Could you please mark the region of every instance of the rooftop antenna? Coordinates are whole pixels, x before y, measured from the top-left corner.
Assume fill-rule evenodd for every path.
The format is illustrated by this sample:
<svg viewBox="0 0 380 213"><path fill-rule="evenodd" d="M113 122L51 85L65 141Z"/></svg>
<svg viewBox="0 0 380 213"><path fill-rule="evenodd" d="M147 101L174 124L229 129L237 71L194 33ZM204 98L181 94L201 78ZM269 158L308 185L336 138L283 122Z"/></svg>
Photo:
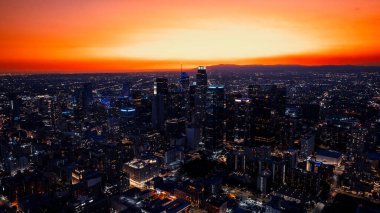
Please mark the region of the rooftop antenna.
<svg viewBox="0 0 380 213"><path fill-rule="evenodd" d="M181 66L181 74L183 72L182 67L182 63Z"/></svg>

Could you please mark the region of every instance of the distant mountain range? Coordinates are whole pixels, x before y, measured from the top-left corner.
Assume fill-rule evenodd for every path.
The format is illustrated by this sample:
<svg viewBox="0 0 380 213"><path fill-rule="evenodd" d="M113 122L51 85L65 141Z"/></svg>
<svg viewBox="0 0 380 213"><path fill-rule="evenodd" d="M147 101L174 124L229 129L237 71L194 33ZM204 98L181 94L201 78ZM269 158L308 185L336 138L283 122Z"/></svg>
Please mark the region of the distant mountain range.
<svg viewBox="0 0 380 213"><path fill-rule="evenodd" d="M355 72L372 71L376 72L380 71L380 66L367 66L345 65L329 65L315 66L293 65L245 65L223 64L217 65L207 66L207 70L212 71L218 71L225 72L223 71L234 72L238 72L242 71L247 72L247 71L268 72L282 72L286 71L303 72Z"/></svg>

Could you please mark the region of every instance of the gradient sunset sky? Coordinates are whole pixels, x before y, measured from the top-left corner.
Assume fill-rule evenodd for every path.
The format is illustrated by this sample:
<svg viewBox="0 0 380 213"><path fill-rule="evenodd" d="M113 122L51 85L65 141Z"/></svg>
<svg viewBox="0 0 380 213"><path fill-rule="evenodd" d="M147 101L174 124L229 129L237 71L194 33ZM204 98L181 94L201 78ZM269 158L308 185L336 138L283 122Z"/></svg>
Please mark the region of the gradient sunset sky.
<svg viewBox="0 0 380 213"><path fill-rule="evenodd" d="M340 64L380 65L380 0L287 0L175 0L35 0L0 0L0 70L8 72L25 71L105 71L178 69L182 63L185 68L192 68L198 65L227 64L300 64L307 65Z"/></svg>

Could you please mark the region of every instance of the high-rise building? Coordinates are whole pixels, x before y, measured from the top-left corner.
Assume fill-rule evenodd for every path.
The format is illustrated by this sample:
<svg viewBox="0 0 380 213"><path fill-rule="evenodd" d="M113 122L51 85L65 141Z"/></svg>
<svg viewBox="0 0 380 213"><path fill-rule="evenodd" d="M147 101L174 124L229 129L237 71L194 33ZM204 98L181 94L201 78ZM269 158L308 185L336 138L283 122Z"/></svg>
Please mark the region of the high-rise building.
<svg viewBox="0 0 380 213"><path fill-rule="evenodd" d="M286 101L287 91L285 87L278 87L275 85L268 84L270 85L250 85L248 88L248 97L252 99L258 107L265 107L269 108L278 114L278 115L283 116L285 113L285 107Z"/></svg>
<svg viewBox="0 0 380 213"><path fill-rule="evenodd" d="M366 137L368 133L368 130L364 128L355 128L351 130L351 138L350 142L347 146L347 155L349 159L357 164L363 164L363 161L365 161L366 153L365 154L365 149Z"/></svg>
<svg viewBox="0 0 380 213"><path fill-rule="evenodd" d="M280 186L284 184L285 184L286 178L286 163L280 158L275 158L271 160L271 182L276 185Z"/></svg>
<svg viewBox="0 0 380 213"><path fill-rule="evenodd" d="M207 77L206 68L205 66L199 66L197 71L196 78L196 84L199 92L202 93L206 93L207 89L207 85L208 85L207 81Z"/></svg>
<svg viewBox="0 0 380 213"><path fill-rule="evenodd" d="M165 131L167 139L168 138L174 138L179 137L185 135L186 131L186 120L182 118L180 119L170 119L166 120Z"/></svg>
<svg viewBox="0 0 380 213"><path fill-rule="evenodd" d="M307 120L317 122L319 120L320 110L320 106L317 104L303 104L302 106L301 104L302 114L302 118L307 119Z"/></svg>
<svg viewBox="0 0 380 213"><path fill-rule="evenodd" d="M201 138L201 132L199 127L195 127L190 125L186 129L186 148L189 150L193 150L197 149Z"/></svg>
<svg viewBox="0 0 380 213"><path fill-rule="evenodd" d="M154 97L153 95L152 106L152 122L153 128L160 129L158 130L163 130L164 125L166 118L166 97L163 95L155 95Z"/></svg>
<svg viewBox="0 0 380 213"><path fill-rule="evenodd" d="M231 150L227 156L227 164L232 171L237 171L242 173L251 172L252 170L250 166L251 164L252 166L252 148L243 146L237 146L232 150Z"/></svg>
<svg viewBox="0 0 380 213"><path fill-rule="evenodd" d="M152 124L153 128L155 128L159 130L164 130L164 126L166 118L167 110L167 104L168 86L168 82L167 78L156 78L154 84L154 93L152 103Z"/></svg>
<svg viewBox="0 0 380 213"><path fill-rule="evenodd" d="M93 99L92 88L93 90L92 83L85 83L83 86L83 92L82 96L83 100L82 105L83 103L83 109L88 109L88 108L92 103Z"/></svg>
<svg viewBox="0 0 380 213"><path fill-rule="evenodd" d="M154 95L167 95L168 93L168 80L167 78L159 77L155 79L154 84Z"/></svg>
<svg viewBox="0 0 380 213"><path fill-rule="evenodd" d="M211 196L213 197L208 198L205 203L205 209L210 213L223 213L227 212L227 200L220 197L215 196Z"/></svg>
<svg viewBox="0 0 380 213"><path fill-rule="evenodd" d="M224 104L225 100L224 95L224 85L212 85L208 87L206 102L206 113L204 135L205 141L205 145L208 150L213 151L219 148L223 144L224 136Z"/></svg>
<svg viewBox="0 0 380 213"><path fill-rule="evenodd" d="M268 181L270 177L270 172L268 171L264 171L258 175L257 178L257 190L264 194L266 194L269 188L268 185Z"/></svg>
<svg viewBox="0 0 380 213"><path fill-rule="evenodd" d="M187 116L187 112L186 108L188 103L187 92L181 92L182 88L175 84L170 84L169 86L169 90L167 98L167 103L171 103L167 105L167 119L176 118L186 117Z"/></svg>
<svg viewBox="0 0 380 213"><path fill-rule="evenodd" d="M16 95L15 93L11 93L10 95L9 93L10 109L10 116L12 125L16 125L19 122L20 118L20 114L21 110L22 102L21 98Z"/></svg>
<svg viewBox="0 0 380 213"><path fill-rule="evenodd" d="M125 82L124 84L123 82L122 91L122 96L125 97L130 97L131 95L131 82Z"/></svg>
<svg viewBox="0 0 380 213"><path fill-rule="evenodd" d="M252 100L247 98L238 98L240 99L235 99L235 113L234 120L235 118L233 133L233 138L234 142L239 143L246 143L250 142L251 138L251 133L253 125L253 115L252 104Z"/></svg>
<svg viewBox="0 0 380 213"><path fill-rule="evenodd" d="M182 90L187 91L188 91L190 86L190 82L188 73L184 72L181 72L180 76L180 80L179 80L181 87Z"/></svg>
<svg viewBox="0 0 380 213"><path fill-rule="evenodd" d="M195 107L195 111L194 115L193 122L195 126L202 126L204 122L205 110L207 87L208 83L207 82L207 78L206 67L202 66L201 65L198 69L196 76L196 84Z"/></svg>
<svg viewBox="0 0 380 213"><path fill-rule="evenodd" d="M348 160L345 164L345 172L342 178L343 179L342 184L350 187L354 190L363 190L362 186L365 181L367 183L373 180L370 174L371 168L371 164L367 161L368 157L367 142L368 129L361 127L355 127L351 130L350 137L351 135L350 141L347 145L347 150L346 154L348 158L346 159Z"/></svg>
<svg viewBox="0 0 380 213"><path fill-rule="evenodd" d="M286 162L286 166L291 169L295 168L297 167L298 151L296 150L290 149L285 152L284 158Z"/></svg>
<svg viewBox="0 0 380 213"><path fill-rule="evenodd" d="M274 87L273 91L271 92L272 98L272 105L273 109L275 109L278 115L282 116L286 115L285 114L286 101L287 91L285 87L278 88L280 87Z"/></svg>
<svg viewBox="0 0 380 213"><path fill-rule="evenodd" d="M311 133L307 133L301 140L301 148L300 157L304 159L305 159L309 156L313 154L315 146L315 134Z"/></svg>
<svg viewBox="0 0 380 213"><path fill-rule="evenodd" d="M229 94L227 93L225 97L225 109L224 114L225 112L225 136L226 142L234 142L235 140L235 136L234 132L235 126L237 120L235 114L237 113L236 108L236 104L235 100L237 99L241 99L242 97L241 93L235 93Z"/></svg>
<svg viewBox="0 0 380 213"><path fill-rule="evenodd" d="M254 127L252 133L252 137L255 143L257 144L272 145L275 141L275 135L273 122L272 115L273 114L271 109L266 107L255 106L254 109Z"/></svg>
<svg viewBox="0 0 380 213"><path fill-rule="evenodd" d="M186 108L187 114L187 120L193 124L193 125L197 124L195 123L196 105L195 106L196 101L196 85L190 85L189 89L186 103L187 109Z"/></svg>
<svg viewBox="0 0 380 213"><path fill-rule="evenodd" d="M156 159L135 159L123 165L123 172L127 174L129 174L128 175L130 179L130 184L137 187L144 187L145 182L159 175L159 165Z"/></svg>

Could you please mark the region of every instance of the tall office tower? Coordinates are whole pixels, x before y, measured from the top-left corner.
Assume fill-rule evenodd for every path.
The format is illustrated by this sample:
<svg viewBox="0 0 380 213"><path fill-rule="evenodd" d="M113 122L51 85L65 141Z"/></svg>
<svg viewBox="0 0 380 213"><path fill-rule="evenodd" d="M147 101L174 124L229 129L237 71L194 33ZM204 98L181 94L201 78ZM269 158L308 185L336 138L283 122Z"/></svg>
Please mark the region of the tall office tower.
<svg viewBox="0 0 380 213"><path fill-rule="evenodd" d="M297 167L298 151L296 150L290 149L286 151L285 150L284 160L286 161L286 165L288 165L285 167L292 169Z"/></svg>
<svg viewBox="0 0 380 213"><path fill-rule="evenodd" d="M76 119L78 119L82 118L83 114L83 105L84 107L83 100L84 100L83 95L83 88L76 88L72 96L72 102L73 110L74 108L73 114Z"/></svg>
<svg viewBox="0 0 380 213"><path fill-rule="evenodd" d="M207 78L206 67L204 66L199 66L198 69L196 76L196 82L197 88L199 92L200 93L204 93L204 95L207 91L207 87L208 83L207 82Z"/></svg>
<svg viewBox="0 0 380 213"><path fill-rule="evenodd" d="M287 94L286 88L283 87L279 88L275 85L270 84L268 85L250 85L248 89L248 97L252 99L253 99L255 106L264 107L270 108L276 115L283 116L285 115L286 93Z"/></svg>
<svg viewBox="0 0 380 213"><path fill-rule="evenodd" d="M82 96L83 100L82 105L83 103L83 109L88 109L88 108L92 103L93 99L92 88L93 90L92 83L85 83L83 86L83 92Z"/></svg>
<svg viewBox="0 0 380 213"><path fill-rule="evenodd" d="M260 192L264 194L266 194L269 189L269 184L268 182L271 176L270 171L266 171L261 172L257 177L257 185L256 189Z"/></svg>
<svg viewBox="0 0 380 213"><path fill-rule="evenodd" d="M56 131L58 123L59 123L60 116L62 113L61 108L59 106L59 96L54 96L52 100L49 102L49 106L50 116L54 132L55 131Z"/></svg>
<svg viewBox="0 0 380 213"><path fill-rule="evenodd" d="M161 131L163 131L166 118L167 110L166 111L167 105L168 86L168 82L167 78L156 78L154 84L154 93L152 101L152 124L153 128L155 128Z"/></svg>
<svg viewBox="0 0 380 213"><path fill-rule="evenodd" d="M204 122L205 109L206 97L208 83L207 82L207 78L206 67L202 66L201 65L198 69L196 76L196 90L195 103L194 124L196 126L202 126Z"/></svg>
<svg viewBox="0 0 380 213"><path fill-rule="evenodd" d="M248 97L252 99L255 105L255 106L262 107L266 107L272 109L270 110L274 110L275 114L282 116L285 114L286 92L286 88L279 88L275 85L274 85L268 84L270 85L250 85L248 89Z"/></svg>
<svg viewBox="0 0 380 213"><path fill-rule="evenodd" d="M235 111L234 116L235 120L234 124L235 123L233 131L233 139L235 143L249 143L251 140L251 132L254 124L253 123L253 115L252 100L247 98L238 98L240 99L235 99L235 105L234 107Z"/></svg>
<svg viewBox="0 0 380 213"><path fill-rule="evenodd" d="M351 139L349 144L347 144L347 154L350 160L354 162L361 163L359 162L362 158L366 158L364 157L365 153L365 147L366 137L368 133L368 131L364 128L354 128L351 132Z"/></svg>
<svg viewBox="0 0 380 213"><path fill-rule="evenodd" d="M189 106L194 108L195 106L196 90L196 85L192 84L194 85L190 85L189 90Z"/></svg>
<svg viewBox="0 0 380 213"><path fill-rule="evenodd" d="M224 101L225 103L224 94L224 85L212 85L208 87L206 102L205 126L204 132L205 146L209 151L213 151L218 149L223 145L224 135Z"/></svg>
<svg viewBox="0 0 380 213"><path fill-rule="evenodd" d="M368 156L366 150L366 138L368 133L367 129L360 127L354 127L351 131L351 135L350 143L347 143L347 150L346 155L347 153L348 160L345 164L345 171L342 178L343 180L343 185L348 185L354 190L359 190L365 181L367 183L373 180L373 176L371 174L371 166L367 159Z"/></svg>
<svg viewBox="0 0 380 213"><path fill-rule="evenodd" d="M179 82L181 86L181 89L184 91L188 91L190 86L190 82L188 73L184 72L181 72Z"/></svg>
<svg viewBox="0 0 380 213"><path fill-rule="evenodd" d="M186 101L186 105L187 109L186 108L187 115L187 119L190 123L194 125L195 123L195 119L194 121L195 116L195 112L196 94L196 85L190 85L188 95L188 97Z"/></svg>
<svg viewBox="0 0 380 213"><path fill-rule="evenodd" d="M20 120L20 115L22 103L21 97L20 99L15 93L10 93L8 99L9 97L10 105L10 117L12 125L14 126L18 124Z"/></svg>
<svg viewBox="0 0 380 213"><path fill-rule="evenodd" d="M306 119L306 120L314 122L318 122L320 113L320 105L318 104L303 104L302 106L301 104L302 114L302 118Z"/></svg>
<svg viewBox="0 0 380 213"><path fill-rule="evenodd" d="M150 123L152 119L152 100L148 98L145 98L141 100L141 104L137 106L137 109L138 113L136 121L137 121L139 129L141 127L143 127L141 128L150 126Z"/></svg>
<svg viewBox="0 0 380 213"><path fill-rule="evenodd" d="M301 142L301 149L300 156L302 159L306 159L309 156L313 154L315 146L315 134L313 133L308 133L302 137Z"/></svg>
<svg viewBox="0 0 380 213"><path fill-rule="evenodd" d="M119 122L119 128L123 134L133 134L136 128L136 123L138 120L136 114L136 108L134 107L122 107L119 114L120 118L121 118ZM140 124L139 122L138 124Z"/></svg>
<svg viewBox="0 0 380 213"><path fill-rule="evenodd" d="M141 90L131 90L131 94L132 100L131 100L134 106L138 107L139 106L142 104L143 96ZM151 109L150 110L151 112Z"/></svg>
<svg viewBox="0 0 380 213"><path fill-rule="evenodd" d="M122 96L125 97L130 97L131 95L131 82L125 82L124 84L123 82L122 91Z"/></svg>
<svg viewBox="0 0 380 213"><path fill-rule="evenodd" d="M271 166L270 164L271 169L272 183L277 186L281 186L281 185L285 184L286 178L286 163L283 159L279 157L275 157L272 161L271 159Z"/></svg>
<svg viewBox="0 0 380 213"><path fill-rule="evenodd" d="M258 85L249 85L248 88L248 97L252 99L254 97L259 94L260 88L260 86Z"/></svg>
<svg viewBox="0 0 380 213"><path fill-rule="evenodd" d="M241 99L242 97L241 93L230 93L225 95L225 109L224 111L226 116L225 117L225 136L226 142L233 142L234 140L234 131L236 119L235 115L236 111L236 104L235 100L237 99Z"/></svg>
<svg viewBox="0 0 380 213"><path fill-rule="evenodd" d="M165 132L166 137L170 139L171 138L177 138L182 136L186 134L186 120L182 118L180 119L169 119L166 121Z"/></svg>
<svg viewBox="0 0 380 213"><path fill-rule="evenodd" d="M176 84L170 84L169 86L169 90L167 98L167 102L169 103L167 109L167 119L175 118L179 118L186 117L187 115L186 107L187 103L187 94L186 92L182 92L180 87Z"/></svg>
<svg viewBox="0 0 380 213"><path fill-rule="evenodd" d="M199 143L201 139L201 132L199 127L195 127L191 125L188 125L186 129L186 148L189 150L194 150L198 148Z"/></svg>
<svg viewBox="0 0 380 213"><path fill-rule="evenodd" d="M168 80L167 78L159 77L155 79L154 84L154 95L167 95L168 93Z"/></svg>
<svg viewBox="0 0 380 213"><path fill-rule="evenodd" d="M272 94L273 98L272 99L272 103L273 109L275 109L280 116L284 116L285 114L286 101L287 91L285 87L280 88L274 87Z"/></svg>
<svg viewBox="0 0 380 213"><path fill-rule="evenodd" d="M272 114L273 114L271 109L266 107L255 106L254 109L254 127L252 132L252 136L251 136L256 144L261 145L273 145L275 141L275 135L274 122L272 118Z"/></svg>
<svg viewBox="0 0 380 213"><path fill-rule="evenodd" d="M251 166L253 158L252 155L252 150L250 147L238 146L234 146L234 148L230 150L227 156L226 162L229 168L235 171L237 171L243 173L248 173L252 172L253 166Z"/></svg>

